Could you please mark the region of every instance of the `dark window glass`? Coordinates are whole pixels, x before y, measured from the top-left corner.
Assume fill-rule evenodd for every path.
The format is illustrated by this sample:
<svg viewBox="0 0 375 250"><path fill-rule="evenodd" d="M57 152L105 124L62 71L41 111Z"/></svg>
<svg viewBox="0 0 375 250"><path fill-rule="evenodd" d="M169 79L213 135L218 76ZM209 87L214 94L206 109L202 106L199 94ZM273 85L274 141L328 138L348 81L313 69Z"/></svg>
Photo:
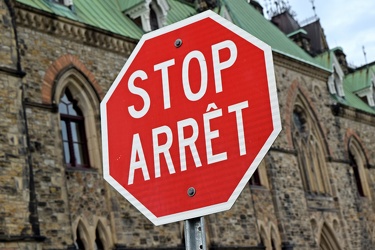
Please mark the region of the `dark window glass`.
<svg viewBox="0 0 375 250"><path fill-rule="evenodd" d="M258 170L257 168L250 179L250 185L255 186L261 186L261 184L260 175Z"/></svg>
<svg viewBox="0 0 375 250"><path fill-rule="evenodd" d="M152 7L150 9L150 23L151 29L152 31L158 29L159 27L156 13Z"/></svg>
<svg viewBox="0 0 375 250"><path fill-rule="evenodd" d="M349 151L349 160L350 164L353 169L353 172L357 188L359 195L363 197L365 196L360 177L359 169L354 155Z"/></svg>
<svg viewBox="0 0 375 250"><path fill-rule="evenodd" d="M96 237L95 241L96 247L97 250L104 250L104 246L100 238L100 236L98 228L96 230Z"/></svg>
<svg viewBox="0 0 375 250"><path fill-rule="evenodd" d="M77 238L75 242L75 246L77 250L85 250L85 248L79 232L79 228L78 227L76 232Z"/></svg>
<svg viewBox="0 0 375 250"><path fill-rule="evenodd" d="M277 250L276 245L273 239L271 241L271 250L276 250L276 248Z"/></svg>
<svg viewBox="0 0 375 250"><path fill-rule="evenodd" d="M295 128L296 129L300 132L300 133L305 132L306 128L306 118L304 112L298 108L296 108L293 112L293 120Z"/></svg>
<svg viewBox="0 0 375 250"><path fill-rule="evenodd" d="M89 167L87 144L84 125L84 118L80 109L78 108L77 103L73 98L69 90L67 88L64 94L60 101L59 105L59 109L61 124L61 130L63 143L64 157L65 162L68 167Z"/></svg>

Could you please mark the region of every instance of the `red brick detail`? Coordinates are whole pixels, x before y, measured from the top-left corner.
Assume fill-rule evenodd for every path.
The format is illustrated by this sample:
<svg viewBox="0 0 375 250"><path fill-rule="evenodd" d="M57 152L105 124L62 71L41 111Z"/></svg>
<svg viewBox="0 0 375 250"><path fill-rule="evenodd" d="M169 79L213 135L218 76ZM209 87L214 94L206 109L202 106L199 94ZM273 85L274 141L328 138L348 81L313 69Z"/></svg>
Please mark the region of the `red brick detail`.
<svg viewBox="0 0 375 250"><path fill-rule="evenodd" d="M42 85L42 102L46 104L52 104L52 92L54 81L59 73L64 69L72 66L84 74L97 93L101 100L104 96L104 92L100 86L98 82L92 72L90 72L87 68L77 57L73 55L68 54L62 56L52 63L47 70L44 77Z"/></svg>
<svg viewBox="0 0 375 250"><path fill-rule="evenodd" d="M288 90L286 100L285 106L284 121L284 129L287 137L288 147L293 148L292 131L292 116L296 98L299 95L303 96L303 98L307 103L313 114L319 128L323 135L322 134L324 142L327 135L326 131L322 125L316 114L318 113L312 101L309 97L309 92L296 80L294 80ZM325 147L328 151L329 156L333 154L327 143L325 143Z"/></svg>
<svg viewBox="0 0 375 250"><path fill-rule="evenodd" d="M365 146L365 145L362 141L359 136L353 129L349 128L348 128L345 135L344 141L346 150L347 150L347 154L349 151L349 143L351 138L353 137L359 144L366 158L367 163L372 165L371 158L369 152Z"/></svg>

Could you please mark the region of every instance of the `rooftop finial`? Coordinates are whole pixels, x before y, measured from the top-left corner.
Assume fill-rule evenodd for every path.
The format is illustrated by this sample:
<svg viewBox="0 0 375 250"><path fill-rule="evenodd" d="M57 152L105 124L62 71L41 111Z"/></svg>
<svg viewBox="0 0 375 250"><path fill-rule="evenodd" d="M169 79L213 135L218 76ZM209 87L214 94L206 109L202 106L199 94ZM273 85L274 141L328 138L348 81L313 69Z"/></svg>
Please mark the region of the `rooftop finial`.
<svg viewBox="0 0 375 250"><path fill-rule="evenodd" d="M310 0L311 4L312 4L312 8L314 12L315 17L317 17L316 9L315 4L315 0Z"/></svg>
<svg viewBox="0 0 375 250"><path fill-rule="evenodd" d="M364 56L365 61L365 65L367 65L367 55L365 50L365 46L363 44L362 48Z"/></svg>

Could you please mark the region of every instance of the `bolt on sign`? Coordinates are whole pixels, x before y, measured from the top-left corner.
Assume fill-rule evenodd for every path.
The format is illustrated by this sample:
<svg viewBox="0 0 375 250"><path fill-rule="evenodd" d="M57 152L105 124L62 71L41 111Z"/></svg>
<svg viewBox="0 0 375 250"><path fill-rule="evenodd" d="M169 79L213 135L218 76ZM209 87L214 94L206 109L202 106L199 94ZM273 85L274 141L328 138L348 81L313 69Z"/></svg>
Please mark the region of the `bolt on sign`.
<svg viewBox="0 0 375 250"><path fill-rule="evenodd" d="M230 209L281 130L281 126L271 48L263 42L211 11L207 11L143 36L112 85L101 104L103 155L103 170L105 179L132 204L156 225L164 224L202 216Z"/></svg>

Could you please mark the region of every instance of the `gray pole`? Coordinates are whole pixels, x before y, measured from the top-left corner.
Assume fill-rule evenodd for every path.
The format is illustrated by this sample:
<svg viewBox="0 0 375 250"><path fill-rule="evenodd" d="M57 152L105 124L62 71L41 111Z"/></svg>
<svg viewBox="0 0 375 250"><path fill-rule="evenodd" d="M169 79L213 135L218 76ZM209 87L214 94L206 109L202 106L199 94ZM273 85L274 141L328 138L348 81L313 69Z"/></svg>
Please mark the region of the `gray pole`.
<svg viewBox="0 0 375 250"><path fill-rule="evenodd" d="M205 228L204 217L200 217L196 218L185 220L185 240L186 250L200 250L200 249L204 250L208 249L206 247Z"/></svg>

